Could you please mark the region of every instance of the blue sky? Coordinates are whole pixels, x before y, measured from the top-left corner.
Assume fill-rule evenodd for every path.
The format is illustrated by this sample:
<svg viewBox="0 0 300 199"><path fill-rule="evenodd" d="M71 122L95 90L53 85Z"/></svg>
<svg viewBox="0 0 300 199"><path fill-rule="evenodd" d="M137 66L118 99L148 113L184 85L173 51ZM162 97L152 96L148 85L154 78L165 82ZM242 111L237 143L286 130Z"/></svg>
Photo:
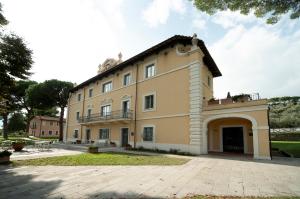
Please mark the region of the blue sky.
<svg viewBox="0 0 300 199"><path fill-rule="evenodd" d="M117 0L103 1L91 0L87 1L81 0L2 0L5 15L10 22L8 28L25 39L29 47L33 50L35 63L32 69L33 74L31 79L42 82L47 79L57 79L79 83L95 75L99 64L109 57L117 58L118 53L122 51L123 59L127 59L144 50L176 34L191 35L196 32L198 37L204 41L223 75L214 79L215 97L220 98L225 97L228 90L233 94L259 92L262 97L269 97L289 95L300 95L300 20L290 20L286 14L277 25L266 25L264 19L258 19L252 14L247 16L227 11L210 16L195 9L191 2L187 0Z"/></svg>

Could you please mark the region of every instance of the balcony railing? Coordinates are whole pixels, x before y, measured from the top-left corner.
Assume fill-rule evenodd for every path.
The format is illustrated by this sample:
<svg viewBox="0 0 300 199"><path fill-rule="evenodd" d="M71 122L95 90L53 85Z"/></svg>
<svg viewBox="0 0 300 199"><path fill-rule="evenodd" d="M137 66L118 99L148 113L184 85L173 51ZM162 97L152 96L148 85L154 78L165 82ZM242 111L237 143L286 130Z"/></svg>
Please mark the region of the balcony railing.
<svg viewBox="0 0 300 199"><path fill-rule="evenodd" d="M78 120L79 123L99 122L113 121L117 121L131 120L133 117L133 111L131 110L117 110L119 111L114 111L101 113L93 114L87 116L79 117Z"/></svg>

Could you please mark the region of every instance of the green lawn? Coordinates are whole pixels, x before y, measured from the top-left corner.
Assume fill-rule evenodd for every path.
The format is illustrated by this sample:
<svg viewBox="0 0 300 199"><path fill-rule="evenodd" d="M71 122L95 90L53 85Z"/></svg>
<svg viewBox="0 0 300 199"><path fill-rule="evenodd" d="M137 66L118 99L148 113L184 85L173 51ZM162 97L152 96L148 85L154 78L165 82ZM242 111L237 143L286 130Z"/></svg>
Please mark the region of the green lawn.
<svg viewBox="0 0 300 199"><path fill-rule="evenodd" d="M56 157L42 158L38 159L26 160L13 161L13 165L18 166L28 165L41 166L47 165L68 166L94 165L180 165L184 164L189 161L189 159L168 157L161 155L139 155L120 153L102 153L96 154L84 153L84 154L64 156Z"/></svg>
<svg viewBox="0 0 300 199"><path fill-rule="evenodd" d="M294 157L300 158L300 141L272 141L272 148L277 148L281 151L283 151L293 156Z"/></svg>

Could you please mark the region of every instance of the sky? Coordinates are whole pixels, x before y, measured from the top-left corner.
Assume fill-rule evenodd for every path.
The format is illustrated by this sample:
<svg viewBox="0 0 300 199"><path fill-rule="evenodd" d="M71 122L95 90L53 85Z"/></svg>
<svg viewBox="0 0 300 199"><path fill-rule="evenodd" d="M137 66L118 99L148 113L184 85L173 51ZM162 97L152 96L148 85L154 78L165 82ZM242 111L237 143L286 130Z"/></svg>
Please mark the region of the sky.
<svg viewBox="0 0 300 199"><path fill-rule="evenodd" d="M73 82L78 84L96 75L98 67L107 57L116 58L120 51L123 55L123 61L176 34L191 36L195 33L203 40L220 70L223 76L214 79L214 97L219 98L225 98L229 90L232 95L243 93L260 93L261 97L291 96L300 95L300 19L290 20L287 14L275 25L267 25L264 19L258 19L252 14L245 16L237 12L223 11L211 16L196 9L189 0L111 0L107 1L93 0L8 0L1 0L4 14L10 23L6 28L24 38L28 47L33 50L33 56L34 62L30 79L40 82L50 79L56 79Z"/></svg>

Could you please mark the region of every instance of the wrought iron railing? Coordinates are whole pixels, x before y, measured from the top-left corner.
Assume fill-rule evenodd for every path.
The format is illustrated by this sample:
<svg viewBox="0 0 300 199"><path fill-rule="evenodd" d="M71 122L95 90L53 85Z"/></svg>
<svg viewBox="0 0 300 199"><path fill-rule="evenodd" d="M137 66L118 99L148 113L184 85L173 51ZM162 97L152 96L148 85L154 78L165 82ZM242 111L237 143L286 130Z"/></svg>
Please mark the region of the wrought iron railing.
<svg viewBox="0 0 300 199"><path fill-rule="evenodd" d="M133 117L133 111L131 110L119 110L117 111L106 112L93 114L87 116L79 117L78 120L79 123L98 122L97 121L101 122L101 121L116 120L131 120Z"/></svg>

